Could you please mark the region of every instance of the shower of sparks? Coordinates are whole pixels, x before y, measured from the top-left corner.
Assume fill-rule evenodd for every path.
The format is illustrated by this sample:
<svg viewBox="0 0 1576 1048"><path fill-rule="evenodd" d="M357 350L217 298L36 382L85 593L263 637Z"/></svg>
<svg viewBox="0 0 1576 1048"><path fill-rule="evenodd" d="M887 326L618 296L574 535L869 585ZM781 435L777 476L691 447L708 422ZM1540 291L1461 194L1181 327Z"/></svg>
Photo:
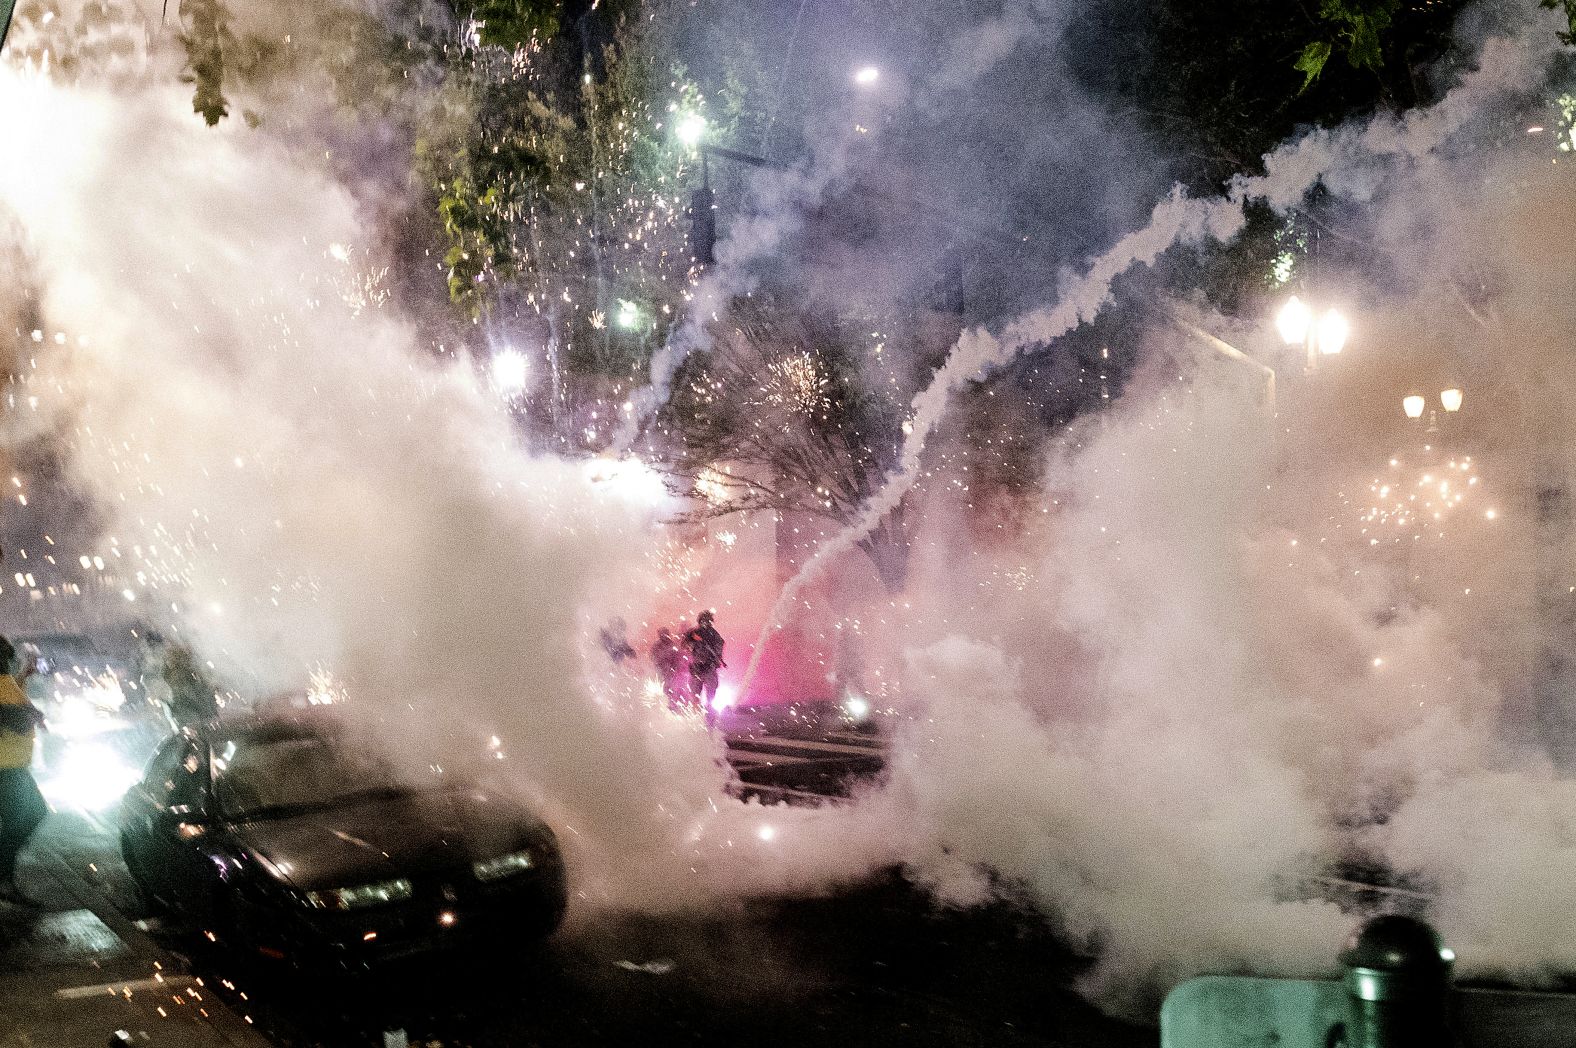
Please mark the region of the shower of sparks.
<svg viewBox="0 0 1576 1048"><path fill-rule="evenodd" d="M653 547L647 555L648 561L654 569L662 589L669 589L689 595L689 587L700 578L704 559L701 552L685 543L674 540Z"/></svg>
<svg viewBox="0 0 1576 1048"><path fill-rule="evenodd" d="M390 271L388 266L364 266L358 263L358 249L335 242L328 247L328 255L341 266L331 272L329 278L337 294L355 317L363 312L381 307L389 299L391 292L386 283Z"/></svg>
<svg viewBox="0 0 1576 1048"><path fill-rule="evenodd" d="M806 351L769 362L761 393L763 401L788 412L809 417L824 417L830 406L830 380L815 356Z"/></svg>
<svg viewBox="0 0 1576 1048"><path fill-rule="evenodd" d="M1470 456L1462 456L1429 466L1412 466L1397 458L1390 458L1387 471L1371 479L1366 495L1360 501L1341 493L1342 501L1357 508L1360 532L1370 546L1422 539L1426 535L1443 537L1445 527L1481 486L1476 464ZM1492 521L1498 515L1491 509L1484 516Z"/></svg>
<svg viewBox="0 0 1576 1048"><path fill-rule="evenodd" d="M343 682L339 680L327 668L319 667L310 672L307 700L310 705L334 705L344 703L348 697L346 687Z"/></svg>
<svg viewBox="0 0 1576 1048"><path fill-rule="evenodd" d="M694 486L696 493L713 505L722 505L728 501L732 479L726 470L708 466L696 480Z"/></svg>

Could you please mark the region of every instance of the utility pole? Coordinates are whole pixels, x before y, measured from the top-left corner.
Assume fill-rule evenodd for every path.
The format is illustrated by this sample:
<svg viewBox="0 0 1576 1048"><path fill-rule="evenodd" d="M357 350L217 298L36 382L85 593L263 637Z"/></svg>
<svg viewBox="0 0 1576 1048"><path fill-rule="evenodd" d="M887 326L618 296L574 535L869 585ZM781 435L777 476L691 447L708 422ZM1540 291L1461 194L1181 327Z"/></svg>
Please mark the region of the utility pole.
<svg viewBox="0 0 1576 1048"><path fill-rule="evenodd" d="M710 186L708 152L702 149L703 185L693 193L689 210L690 226L689 248L692 260L698 265L709 266L715 263L714 252L716 233L715 195Z"/></svg>

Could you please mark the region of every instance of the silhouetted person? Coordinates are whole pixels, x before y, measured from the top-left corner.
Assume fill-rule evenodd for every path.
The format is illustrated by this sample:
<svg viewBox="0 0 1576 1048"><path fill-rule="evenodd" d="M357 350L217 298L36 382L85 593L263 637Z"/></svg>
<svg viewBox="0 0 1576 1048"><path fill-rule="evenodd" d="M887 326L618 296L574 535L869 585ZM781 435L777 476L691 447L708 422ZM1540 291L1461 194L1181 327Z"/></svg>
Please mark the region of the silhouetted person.
<svg viewBox="0 0 1576 1048"><path fill-rule="evenodd" d="M190 647L180 642L173 642L155 632L149 632L145 648L139 653L140 671L146 697L149 702L163 707L165 718L174 730L202 723L218 716L217 690Z"/></svg>
<svg viewBox="0 0 1576 1048"><path fill-rule="evenodd" d="M685 653L680 642L668 627L661 627L649 653L653 664L659 676L669 709L676 712L686 703L686 680Z"/></svg>
<svg viewBox="0 0 1576 1048"><path fill-rule="evenodd" d="M626 660L636 657L636 652L627 639L627 627L623 618L615 617L600 631L599 640L604 650L615 665L620 665Z"/></svg>
<svg viewBox="0 0 1576 1048"><path fill-rule="evenodd" d="M48 808L31 773L36 732L43 722L44 716L27 698L22 686L13 674L16 668L16 651L8 641L0 636L0 900L17 905L36 906L16 885L15 875L18 856L48 814Z"/></svg>
<svg viewBox="0 0 1576 1048"><path fill-rule="evenodd" d="M726 666L723 656L724 639L713 625L714 613L707 609L698 616L697 625L684 634L684 645L689 657L691 682L697 699L706 713L709 724L715 716L711 705L719 686L719 670Z"/></svg>

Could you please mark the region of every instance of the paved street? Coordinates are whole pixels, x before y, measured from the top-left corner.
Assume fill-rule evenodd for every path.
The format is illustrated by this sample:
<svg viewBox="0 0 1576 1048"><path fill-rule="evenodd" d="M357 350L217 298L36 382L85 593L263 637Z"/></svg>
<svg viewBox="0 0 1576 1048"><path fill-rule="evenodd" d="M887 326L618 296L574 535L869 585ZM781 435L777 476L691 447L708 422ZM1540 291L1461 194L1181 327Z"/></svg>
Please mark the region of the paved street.
<svg viewBox="0 0 1576 1048"><path fill-rule="evenodd" d="M38 911L0 905L0 1047L103 1046L116 1031L126 1030L135 1043L180 1048L258 1048L268 1043L243 1017L223 1005L199 972L191 971L134 922L134 907L125 906L124 874L103 827L79 816L56 815L25 856L20 877L33 899L45 905Z"/></svg>
<svg viewBox="0 0 1576 1048"><path fill-rule="evenodd" d="M757 730L730 730L727 737L729 760L738 776L741 796L767 802L814 803L847 796L852 785L880 774L885 764L879 737L873 733L836 725L823 730L813 722L795 731L779 723Z"/></svg>
<svg viewBox="0 0 1576 1048"><path fill-rule="evenodd" d="M0 1018L0 1047L103 1043L115 1029L129 1029L141 1044L187 1047L256 1043L298 1046L382 1045L385 1032L405 1030L408 1042L448 1046L625 1044L652 1040L690 1044L1153 1045L1157 1033L1104 1018L1068 989L1083 964L1053 939L1043 923L1007 909L941 914L895 874L860 890L816 900L762 900L724 912L663 918L612 914L574 920L547 946L516 954L417 961L356 979L328 983L235 956L194 929L168 925L141 912L107 823L62 814L27 859L26 880L61 913L3 915L14 942L32 943L6 956L31 970L0 983L5 999L33 1002ZM758 733L729 741L744 790L771 802L813 803L818 792L835 796L881 767L874 737L845 731L795 738Z"/></svg>

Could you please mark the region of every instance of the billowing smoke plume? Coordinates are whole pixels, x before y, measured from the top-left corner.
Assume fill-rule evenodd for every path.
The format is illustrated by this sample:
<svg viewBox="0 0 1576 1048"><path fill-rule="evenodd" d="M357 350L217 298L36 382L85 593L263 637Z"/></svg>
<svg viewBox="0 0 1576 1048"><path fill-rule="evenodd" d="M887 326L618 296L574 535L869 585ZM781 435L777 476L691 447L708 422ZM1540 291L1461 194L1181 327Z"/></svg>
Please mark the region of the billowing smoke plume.
<svg viewBox="0 0 1576 1048"><path fill-rule="evenodd" d="M528 456L474 363L426 353L397 307L367 307L365 261L380 245L350 193L286 140L234 120L211 129L190 115L190 95L155 61L155 73L136 85L65 84L32 68L5 68L0 136L18 145L0 169L0 195L22 231L39 287L40 348L22 361L22 431L60 444L71 478L96 497L106 524L96 549L60 551L66 564L92 552L108 556L127 580L125 612L170 628L252 697L303 685L312 670L331 670L390 733L419 751L499 737L515 780L540 798L571 849L582 898L665 905L825 877L830 871L758 836L759 813L725 797L714 737L644 705L640 679L608 680L586 656L597 624L650 587L663 495L654 477L600 474L590 462ZM871 843L848 842L843 871L865 871ZM773 817L785 840L806 812Z"/></svg>
<svg viewBox="0 0 1576 1048"><path fill-rule="evenodd" d="M1544 68L1552 47L1496 38L1485 45L1481 67L1436 106L1424 112L1331 133L1318 132L1270 156L1265 176L1237 180L1228 198L1194 201L1177 191L1156 209L1147 227L1130 234L1090 263L1082 276L1065 281L1056 306L1034 311L1008 324L999 338L980 328L966 333L926 388L916 396L897 468L855 521L821 546L786 586L766 622L746 676L749 682L779 618L795 605L801 590L826 566L851 552L903 499L917 481L926 445L952 397L969 383L983 380L1028 348L1048 345L1096 316L1109 301L1112 283L1132 266L1150 263L1175 245L1229 239L1242 229L1244 204L1261 198L1281 211L1297 205L1322 180L1342 194L1366 198L1390 163L1426 163L1447 138L1486 104L1527 89Z"/></svg>
<svg viewBox="0 0 1576 1048"><path fill-rule="evenodd" d="M658 570L648 552L661 541L649 477L625 486L583 463L527 455L469 361L428 352L398 304L367 295L384 231L367 199L318 163L334 121L309 102L271 114L258 129L233 119L212 130L192 116L176 60L157 46L112 85L10 66L0 73L0 194L21 232L42 348L20 366L18 402L30 431L54 440L108 523L96 553L122 562L136 610L173 619L210 660L258 687L287 686L320 664L350 681L382 719L420 745L448 734L498 734L520 785L549 810L577 859L576 889L591 899L650 906L703 905L750 892L818 890L900 861L947 902L1024 895L1101 959L1090 985L1114 1006L1134 1008L1175 979L1201 969L1322 967L1349 921L1307 888L1337 857L1381 857L1436 897L1435 914L1471 966L1523 973L1574 963L1561 919L1567 880L1543 873L1567 853L1571 817L1567 787L1546 762L1497 733L1519 664L1496 644L1533 619L1532 608L1485 603L1517 586L1493 576L1527 545L1531 509L1509 505L1503 534L1467 525L1488 519L1483 503L1461 503L1441 542L1489 553L1446 572L1395 544L1367 492L1404 473L1410 492L1468 474L1459 461L1413 462L1416 433L1386 430L1399 367L1386 357L1460 291L1494 346L1475 375L1507 364L1568 405L1573 217L1564 166L1508 152L1501 160L1463 160L1502 99L1535 84L1552 45L1550 26L1492 41L1476 69L1434 109L1401 119L1314 134L1276 153L1223 199L1165 198L1148 223L1064 279L1050 306L968 333L915 400L897 471L853 526L821 549L779 603L849 548L911 489L953 395L1024 352L1048 347L1099 312L1117 276L1172 247L1235 235L1250 199L1292 209L1315 183L1369 207L1373 237L1406 276L1372 297L1393 313L1363 334L1371 358L1307 403L1347 406L1269 424L1231 362L1196 359L1174 332L1156 333L1147 366L1112 412L1073 426L1050 455L1028 524L977 559L937 499L929 530L940 555L917 570L904 611L888 603L912 715L891 739L889 781L849 809L769 812L725 796L716 742L639 701L643 681L609 672L584 641L611 610L640 612ZM1482 456L1484 487L1528 488L1513 442ZM1465 288L1440 260L1476 254L1486 277ZM1448 579L1451 599L1414 599L1411 583ZM677 355L654 367L659 399ZM1508 407L1538 435L1540 412Z"/></svg>

